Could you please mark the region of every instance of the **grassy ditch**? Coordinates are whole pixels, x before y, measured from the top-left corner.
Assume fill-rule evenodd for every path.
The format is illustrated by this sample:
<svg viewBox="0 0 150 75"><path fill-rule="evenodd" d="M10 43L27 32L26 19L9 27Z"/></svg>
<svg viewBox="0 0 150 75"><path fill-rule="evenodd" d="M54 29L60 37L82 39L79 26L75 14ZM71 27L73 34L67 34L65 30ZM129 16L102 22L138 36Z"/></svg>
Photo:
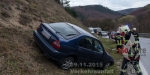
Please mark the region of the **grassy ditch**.
<svg viewBox="0 0 150 75"><path fill-rule="evenodd" d="M115 61L115 64L109 68L107 69L113 69L115 72L114 74L111 74L111 75L119 75L120 72L120 68L122 63L122 58L124 57L121 55L120 54L117 54L117 51L116 50L112 50L116 48L116 46L113 40L107 39L106 38L102 38L100 37L99 39L100 39L101 42L101 41L105 49L114 58ZM106 74L106 75L110 75L110 74ZM104 74L105 75L105 74Z"/></svg>
<svg viewBox="0 0 150 75"><path fill-rule="evenodd" d="M4 74L11 75L11 74L18 75L77 75L75 74L82 75L119 75L119 70L121 63L120 63L122 59L121 55L117 54L115 50L111 50L115 48L115 45L113 41L104 38L98 37L104 46L106 50L115 60L115 64L107 69L105 70L111 71L113 72L108 73L103 73L103 71L97 70L96 70L93 68L74 68L70 70L63 70L58 67L57 66L54 61L47 58L44 56L42 51L35 42L32 35L33 30L24 30L21 28L14 27L12 28L1 26L0 29L0 52L1 50L0 57L0 75L6 75ZM70 72L74 70L76 70L89 71L87 70L93 71L92 73L85 73L87 72L79 73L72 73ZM102 73L98 73L94 72L95 71L99 71Z"/></svg>

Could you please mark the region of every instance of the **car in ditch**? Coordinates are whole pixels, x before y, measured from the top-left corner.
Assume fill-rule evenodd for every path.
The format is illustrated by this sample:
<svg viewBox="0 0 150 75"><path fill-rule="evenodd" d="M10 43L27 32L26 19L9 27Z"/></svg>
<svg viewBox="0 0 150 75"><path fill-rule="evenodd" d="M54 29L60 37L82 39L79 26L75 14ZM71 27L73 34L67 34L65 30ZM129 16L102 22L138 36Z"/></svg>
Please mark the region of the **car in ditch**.
<svg viewBox="0 0 150 75"><path fill-rule="evenodd" d="M64 69L69 69L72 67L99 67L103 69L107 68L109 66L114 64L114 60L105 50L101 42L101 41L88 32L81 28L73 24L66 22L58 22L56 23L41 23L37 29L38 30L34 30L33 35L36 42L39 46L44 52L44 56L45 55L56 61L61 68ZM94 65L91 65L92 64Z"/></svg>

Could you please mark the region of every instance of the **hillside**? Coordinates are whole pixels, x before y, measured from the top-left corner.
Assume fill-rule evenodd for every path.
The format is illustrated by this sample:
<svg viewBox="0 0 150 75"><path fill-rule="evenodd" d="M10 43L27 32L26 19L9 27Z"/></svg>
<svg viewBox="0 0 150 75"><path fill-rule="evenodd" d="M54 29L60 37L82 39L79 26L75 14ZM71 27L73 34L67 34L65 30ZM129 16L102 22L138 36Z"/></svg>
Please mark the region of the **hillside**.
<svg viewBox="0 0 150 75"><path fill-rule="evenodd" d="M131 9L127 9L116 11L124 15L127 15L141 8L129 8Z"/></svg>
<svg viewBox="0 0 150 75"><path fill-rule="evenodd" d="M109 9L109 8L101 6L102 5L88 5L86 6L82 6L72 7L72 9L74 9L77 13L82 21L90 18L95 18L93 19L98 18L102 19L107 18L115 18L120 16L122 15L114 11Z"/></svg>
<svg viewBox="0 0 150 75"><path fill-rule="evenodd" d="M136 25L137 28L139 28L139 32L141 32L150 33L150 29L149 31L150 27L150 4L146 5L146 6L141 8L137 10L132 13L131 14L131 15L135 15L139 24L140 25Z"/></svg>
<svg viewBox="0 0 150 75"><path fill-rule="evenodd" d="M0 47L0 75L69 75L67 71L62 70L57 67L56 66L52 61L44 56L42 51L39 48L35 42L32 35L33 31L34 30L38 27L41 22L47 22L45 23L55 22L66 21L75 24L79 25L79 26L84 28L81 24L80 22L79 22L68 14L62 7L53 0L0 0Z"/></svg>

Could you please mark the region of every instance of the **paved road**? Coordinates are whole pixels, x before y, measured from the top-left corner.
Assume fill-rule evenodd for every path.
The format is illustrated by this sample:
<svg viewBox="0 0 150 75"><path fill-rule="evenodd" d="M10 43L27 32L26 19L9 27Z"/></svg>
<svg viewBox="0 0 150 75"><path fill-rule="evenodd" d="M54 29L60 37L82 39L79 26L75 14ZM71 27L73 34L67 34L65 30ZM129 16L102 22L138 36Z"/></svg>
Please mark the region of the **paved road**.
<svg viewBox="0 0 150 75"><path fill-rule="evenodd" d="M141 52L142 50L141 54L141 58L140 61L144 68L142 70L144 71L145 68L145 72L146 71L148 75L150 75L150 39L148 38L142 38L141 36L140 40L140 44L142 49ZM144 47L146 50L146 52L144 54L143 51ZM140 66L141 66L141 65L140 64Z"/></svg>

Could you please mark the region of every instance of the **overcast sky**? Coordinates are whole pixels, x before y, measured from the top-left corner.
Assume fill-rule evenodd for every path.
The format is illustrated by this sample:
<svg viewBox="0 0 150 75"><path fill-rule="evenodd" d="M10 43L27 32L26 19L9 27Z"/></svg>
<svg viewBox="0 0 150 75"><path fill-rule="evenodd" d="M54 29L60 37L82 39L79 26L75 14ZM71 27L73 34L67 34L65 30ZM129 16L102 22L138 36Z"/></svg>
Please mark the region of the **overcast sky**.
<svg viewBox="0 0 150 75"><path fill-rule="evenodd" d="M71 7L73 6L77 6L81 5L79 6L91 5L95 4L98 5L102 5L109 8L110 9L114 10L115 11L125 9L131 8L142 7L148 4L150 4L150 0L68 0L70 1L70 5Z"/></svg>

